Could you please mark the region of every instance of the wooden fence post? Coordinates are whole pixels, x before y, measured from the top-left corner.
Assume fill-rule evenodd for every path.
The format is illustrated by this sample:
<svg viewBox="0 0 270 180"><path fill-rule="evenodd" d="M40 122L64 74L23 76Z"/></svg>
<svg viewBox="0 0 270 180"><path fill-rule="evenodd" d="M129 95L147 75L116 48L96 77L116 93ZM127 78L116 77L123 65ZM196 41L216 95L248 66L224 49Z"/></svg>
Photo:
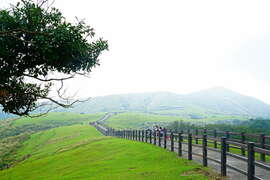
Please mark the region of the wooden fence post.
<svg viewBox="0 0 270 180"><path fill-rule="evenodd" d="M159 140L158 144L160 148L161 146L161 132L159 130L158 135L158 142Z"/></svg>
<svg viewBox="0 0 270 180"><path fill-rule="evenodd" d="M188 160L192 160L192 135L190 132L188 135Z"/></svg>
<svg viewBox="0 0 270 180"><path fill-rule="evenodd" d="M245 140L246 138L245 137L245 133L243 132L241 132L241 143L244 144L245 144ZM244 156L245 156L245 148L243 147L241 147L241 155Z"/></svg>
<svg viewBox="0 0 270 180"><path fill-rule="evenodd" d="M179 133L178 136L178 156L181 157L182 155L182 133Z"/></svg>
<svg viewBox="0 0 270 180"><path fill-rule="evenodd" d="M260 137L260 147L264 149L265 147L265 134L261 134ZM265 162L265 154L261 153L260 156L260 160L264 162Z"/></svg>
<svg viewBox="0 0 270 180"><path fill-rule="evenodd" d="M214 138L217 138L217 130L215 128L214 133ZM214 140L214 148L217 148L217 142L218 141Z"/></svg>
<svg viewBox="0 0 270 180"><path fill-rule="evenodd" d="M138 136L140 142L141 140L141 132L142 131L138 130Z"/></svg>
<svg viewBox="0 0 270 180"><path fill-rule="evenodd" d="M198 129L195 129L195 135L198 136L199 132L198 134ZM198 144L198 138L196 136L195 141L195 143Z"/></svg>
<svg viewBox="0 0 270 180"><path fill-rule="evenodd" d="M163 132L164 140L164 149L168 148L167 147L167 133L165 128L164 130L164 134Z"/></svg>
<svg viewBox="0 0 270 180"><path fill-rule="evenodd" d="M226 140L229 140L230 136L229 131L226 131ZM227 143L227 152L231 151L230 150L229 147L229 143Z"/></svg>
<svg viewBox="0 0 270 180"><path fill-rule="evenodd" d="M172 131L170 136L171 142L171 151L174 152L174 135Z"/></svg>
<svg viewBox="0 0 270 180"><path fill-rule="evenodd" d="M227 146L226 139L227 138L223 137L221 139L221 176L226 176L227 172L226 167L227 161L226 152Z"/></svg>
<svg viewBox="0 0 270 180"><path fill-rule="evenodd" d="M144 130L142 130L142 142L144 142L145 134L144 135Z"/></svg>
<svg viewBox="0 0 270 180"><path fill-rule="evenodd" d="M203 166L207 167L208 164L207 159L207 136L205 133L203 136L202 145L202 149L203 153L202 151L203 155Z"/></svg>
<svg viewBox="0 0 270 180"><path fill-rule="evenodd" d="M149 133L151 134L149 134L150 136L150 144L152 144L152 131L151 129Z"/></svg>
<svg viewBox="0 0 270 180"><path fill-rule="evenodd" d="M153 131L154 135L154 145L156 145L156 131Z"/></svg>
<svg viewBox="0 0 270 180"><path fill-rule="evenodd" d="M148 140L148 132L149 131L145 130L145 141L147 144Z"/></svg>
<svg viewBox="0 0 270 180"><path fill-rule="evenodd" d="M255 174L255 156L254 147L254 143L248 143L248 180L254 180Z"/></svg>

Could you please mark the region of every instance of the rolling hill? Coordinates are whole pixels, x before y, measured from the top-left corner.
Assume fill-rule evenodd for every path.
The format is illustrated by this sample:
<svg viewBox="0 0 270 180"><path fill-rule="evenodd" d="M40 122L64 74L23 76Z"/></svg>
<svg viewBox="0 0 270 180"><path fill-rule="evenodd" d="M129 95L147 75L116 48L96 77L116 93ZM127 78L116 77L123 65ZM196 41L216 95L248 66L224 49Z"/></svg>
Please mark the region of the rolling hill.
<svg viewBox="0 0 270 180"><path fill-rule="evenodd" d="M13 121L12 125L20 127L31 124L34 127L39 127L40 125L51 124L55 127L35 132L29 132L28 137L20 140L21 142L12 153L11 159L16 159L16 163L13 163L9 168L0 170L0 174L1 180L49 180L57 180L61 179L70 180L77 179L86 180L105 180L109 179L114 180L135 179L150 180L155 179L159 180L166 179L170 180L181 179L195 179L202 180L213 179L209 171L200 165L181 158L177 158L176 154L167 151L161 148L144 143L112 137L104 136L93 127L88 125L89 121L93 121L99 119L102 114L85 115L66 113L50 113L45 118L26 119L24 118ZM14 142L11 136L0 140L0 155L8 155L10 147Z"/></svg>
<svg viewBox="0 0 270 180"><path fill-rule="evenodd" d="M267 104L255 98L243 95L221 87L217 87L185 95L166 92L140 93L134 94L126 94L114 95L95 97L86 102L78 104L74 107L70 109L62 109L60 108L56 111L65 112L87 113L110 112L136 112L160 115L175 116L187 119L195 119L218 118L223 119L224 116L231 116L229 120L239 119L241 117L245 117L245 119L259 117L266 118L270 118L270 105ZM0 114L0 118L3 116L7 117L8 115Z"/></svg>
<svg viewBox="0 0 270 180"><path fill-rule="evenodd" d="M214 116L223 115L243 116L248 118L259 117L270 118L270 105L267 104L253 97L245 96L227 89L218 87L184 95L167 92L142 93L136 94L131 94L113 95L100 97L96 97L87 102L76 105L73 109L61 110L83 113L110 112L140 112L165 115L179 116L194 119L200 119L210 115Z"/></svg>

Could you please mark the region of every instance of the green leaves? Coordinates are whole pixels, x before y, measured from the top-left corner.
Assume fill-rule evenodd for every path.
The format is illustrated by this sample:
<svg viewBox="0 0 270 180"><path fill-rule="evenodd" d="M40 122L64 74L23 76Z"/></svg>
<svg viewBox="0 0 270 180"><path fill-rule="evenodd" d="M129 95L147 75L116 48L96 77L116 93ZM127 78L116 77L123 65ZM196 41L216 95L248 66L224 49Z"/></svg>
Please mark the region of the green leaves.
<svg viewBox="0 0 270 180"><path fill-rule="evenodd" d="M24 78L25 74L35 78L46 79L50 72L57 72L69 75L77 72L90 73L93 67L99 65L98 58L103 51L108 49L108 42L101 39L97 40L93 39L95 34L93 28L87 25L81 20L74 24L67 22L58 9L54 8L47 9L42 6L49 1L44 0L37 4L31 0L22 0L10 9L0 11L0 90L5 89L9 89L9 93L12 98L5 98L0 96L0 104L4 107L4 111L20 115L26 115L36 107L36 101L40 99L47 94L48 89L35 83L26 83ZM24 96L23 93L32 95Z"/></svg>

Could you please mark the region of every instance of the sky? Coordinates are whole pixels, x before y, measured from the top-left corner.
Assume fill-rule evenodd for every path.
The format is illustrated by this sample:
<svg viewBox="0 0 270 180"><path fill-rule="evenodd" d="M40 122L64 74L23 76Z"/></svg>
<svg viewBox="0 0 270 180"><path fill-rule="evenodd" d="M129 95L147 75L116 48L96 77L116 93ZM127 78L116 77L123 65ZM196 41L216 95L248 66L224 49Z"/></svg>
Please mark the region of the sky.
<svg viewBox="0 0 270 180"><path fill-rule="evenodd" d="M67 86L70 91L77 92L79 97L100 96L114 94L161 91L168 91L180 94L189 93L217 86L221 86L233 90L242 94L255 97L270 104L270 10L270 1L256 0L228 0L224 1L218 0L139 0L113 0L68 0L56 0L54 6L60 9L69 21L74 21L76 17L83 19L94 28L98 37L108 40L109 50L100 56L100 66L94 69L90 78L78 78L70 81ZM14 0L0 0L0 8L7 7L9 3L17 2Z"/></svg>

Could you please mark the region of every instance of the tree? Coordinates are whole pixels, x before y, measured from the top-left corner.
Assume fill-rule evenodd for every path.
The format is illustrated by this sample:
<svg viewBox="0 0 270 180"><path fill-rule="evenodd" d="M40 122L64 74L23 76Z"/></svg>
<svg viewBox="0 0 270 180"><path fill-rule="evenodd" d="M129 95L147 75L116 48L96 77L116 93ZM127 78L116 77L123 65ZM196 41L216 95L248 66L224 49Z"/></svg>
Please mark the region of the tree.
<svg viewBox="0 0 270 180"><path fill-rule="evenodd" d="M28 115L42 104L40 100L47 100L63 107L69 107L77 101L71 102L67 99L63 97L63 82L78 75L86 75L90 73L92 69L100 63L98 58L103 51L108 49L107 41L102 40L102 38L96 39L94 30L83 21L76 19L76 23L69 23L57 8L52 7L48 0L42 0L38 2L31 0L23 0L8 9L0 10L0 102L4 112L11 113L18 115ZM57 91L59 98L55 99L48 95L57 81L62 85ZM57 73L57 76L52 75Z"/></svg>

